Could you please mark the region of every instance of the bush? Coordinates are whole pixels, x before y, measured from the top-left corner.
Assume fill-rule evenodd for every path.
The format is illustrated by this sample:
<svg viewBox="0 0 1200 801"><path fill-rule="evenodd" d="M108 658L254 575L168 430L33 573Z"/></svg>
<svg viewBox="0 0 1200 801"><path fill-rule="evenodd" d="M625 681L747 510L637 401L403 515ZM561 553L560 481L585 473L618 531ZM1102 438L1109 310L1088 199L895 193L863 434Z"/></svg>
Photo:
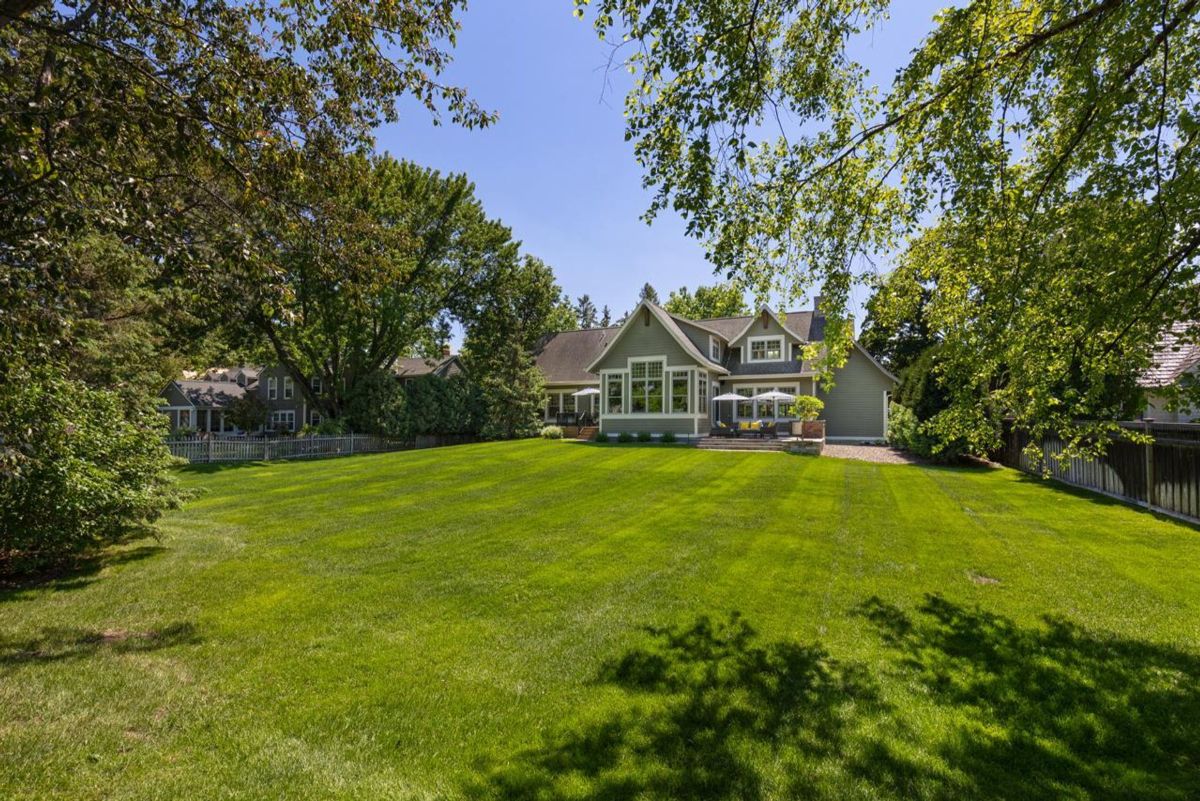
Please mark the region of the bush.
<svg viewBox="0 0 1200 801"><path fill-rule="evenodd" d="M333 436L339 436L347 433L347 427L344 420L333 418L323 418L319 424L315 427L315 431L318 435Z"/></svg>
<svg viewBox="0 0 1200 801"><path fill-rule="evenodd" d="M597 443L607 443L611 441L610 435L597 430L593 436L592 440Z"/></svg>
<svg viewBox="0 0 1200 801"><path fill-rule="evenodd" d="M563 430L560 426L554 425L546 425L540 431L540 438L547 439L557 440L563 438Z"/></svg>
<svg viewBox="0 0 1200 801"><path fill-rule="evenodd" d="M933 421L921 422L910 408L894 402L889 405L888 427L886 437L888 444L898 449L906 451L925 459L942 462L954 462L966 453L966 444L960 440L944 440L938 433Z"/></svg>
<svg viewBox="0 0 1200 801"><path fill-rule="evenodd" d="M637 439L639 442L646 443L653 441L653 437L651 433L643 431L637 434Z"/></svg>
<svg viewBox="0 0 1200 801"><path fill-rule="evenodd" d="M620 432L617 437L617 441L620 443L628 443L634 441L634 436L628 432Z"/></svg>
<svg viewBox="0 0 1200 801"><path fill-rule="evenodd" d="M815 396L809 395L801 395L796 397L795 401L790 406L790 416L798 418L802 420L816 420L824 407L824 402Z"/></svg>
<svg viewBox="0 0 1200 801"><path fill-rule="evenodd" d="M15 367L0 384L0 573L19 573L47 568L108 544L151 533L150 524L180 499L169 468L176 463L163 443L168 421L151 400L132 403L114 392L94 388L63 377L50 367L31 368Z"/></svg>
<svg viewBox="0 0 1200 801"><path fill-rule="evenodd" d="M660 438L660 442L667 444L675 443L677 439L676 435L672 432L664 432Z"/></svg>

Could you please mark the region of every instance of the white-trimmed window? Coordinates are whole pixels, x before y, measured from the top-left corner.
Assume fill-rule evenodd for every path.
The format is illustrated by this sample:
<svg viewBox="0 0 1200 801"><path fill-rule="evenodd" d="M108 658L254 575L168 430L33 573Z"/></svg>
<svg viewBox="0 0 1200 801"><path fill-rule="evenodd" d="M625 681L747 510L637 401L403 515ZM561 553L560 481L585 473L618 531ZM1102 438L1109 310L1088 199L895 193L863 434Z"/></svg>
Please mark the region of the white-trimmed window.
<svg viewBox="0 0 1200 801"><path fill-rule="evenodd" d="M716 337L709 335L709 352L712 362L721 363L721 343Z"/></svg>
<svg viewBox="0 0 1200 801"><path fill-rule="evenodd" d="M752 387L738 387L734 389L735 393L747 399L736 403L736 414L739 419L753 419L755 403L748 399L756 393Z"/></svg>
<svg viewBox="0 0 1200 801"><path fill-rule="evenodd" d="M547 419L556 419L558 415L562 410L561 399L561 393L555 392L549 394L547 405Z"/></svg>
<svg viewBox="0 0 1200 801"><path fill-rule="evenodd" d="M322 421L322 417L320 413L312 409L309 414L309 424L314 427L319 425Z"/></svg>
<svg viewBox="0 0 1200 801"><path fill-rule="evenodd" d="M749 362L783 361L783 337L763 337L761 338L754 338L749 341Z"/></svg>
<svg viewBox="0 0 1200 801"><path fill-rule="evenodd" d="M697 376L697 412L703 414L707 414L709 405L708 398L708 375L700 372Z"/></svg>
<svg viewBox="0 0 1200 801"><path fill-rule="evenodd" d="M690 414L689 391L689 373L685 371L670 371L670 413L675 414Z"/></svg>
<svg viewBox="0 0 1200 801"><path fill-rule="evenodd" d="M267 394L269 400L276 400L278 397L278 381L276 377L269 377L267 383Z"/></svg>
<svg viewBox="0 0 1200 801"><path fill-rule="evenodd" d="M657 360L636 360L630 362L630 412L634 414L644 413L657 414L664 412L664 362Z"/></svg>
<svg viewBox="0 0 1200 801"><path fill-rule="evenodd" d="M280 430L295 431L295 414L294 410L278 410L271 413L271 424L273 429Z"/></svg>
<svg viewBox="0 0 1200 801"><path fill-rule="evenodd" d="M619 414L623 413L623 378L620 374L608 374L605 379L605 409L607 414Z"/></svg>
<svg viewBox="0 0 1200 801"><path fill-rule="evenodd" d="M283 377L283 399L288 400L293 399L294 395L294 387L292 377Z"/></svg>
<svg viewBox="0 0 1200 801"><path fill-rule="evenodd" d="M322 393L323 390L322 379L320 375L313 375L310 380L310 387L314 395L318 395Z"/></svg>

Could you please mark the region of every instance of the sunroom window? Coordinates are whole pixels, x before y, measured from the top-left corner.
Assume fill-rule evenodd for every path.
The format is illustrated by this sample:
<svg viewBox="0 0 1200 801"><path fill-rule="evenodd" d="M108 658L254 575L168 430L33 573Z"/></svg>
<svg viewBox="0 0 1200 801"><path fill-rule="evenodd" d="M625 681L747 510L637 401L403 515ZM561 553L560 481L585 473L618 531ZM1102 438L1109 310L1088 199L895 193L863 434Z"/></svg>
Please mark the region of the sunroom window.
<svg viewBox="0 0 1200 801"><path fill-rule="evenodd" d="M689 411L688 394L689 384L687 372L677 372L671 372L671 412L674 414L687 414Z"/></svg>
<svg viewBox="0 0 1200 801"><path fill-rule="evenodd" d="M655 414L663 412L663 379L664 367L661 361L635 361L630 364L631 388L631 413L646 413Z"/></svg>
<svg viewBox="0 0 1200 801"><path fill-rule="evenodd" d="M612 375L607 377L606 382L606 409L608 414L618 414L622 413L622 377L619 375Z"/></svg>

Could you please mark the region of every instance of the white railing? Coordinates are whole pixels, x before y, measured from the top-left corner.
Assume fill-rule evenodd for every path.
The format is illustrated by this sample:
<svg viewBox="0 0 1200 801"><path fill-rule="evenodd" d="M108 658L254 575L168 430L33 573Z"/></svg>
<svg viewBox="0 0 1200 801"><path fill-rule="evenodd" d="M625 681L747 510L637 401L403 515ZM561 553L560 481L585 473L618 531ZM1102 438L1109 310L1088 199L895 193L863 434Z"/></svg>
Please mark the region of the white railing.
<svg viewBox="0 0 1200 801"><path fill-rule="evenodd" d="M241 439L207 438L166 440L166 444L173 455L195 463L250 461L267 461L280 459L313 458L399 450L408 447L404 443L368 435L345 435L341 436L310 436L290 438Z"/></svg>

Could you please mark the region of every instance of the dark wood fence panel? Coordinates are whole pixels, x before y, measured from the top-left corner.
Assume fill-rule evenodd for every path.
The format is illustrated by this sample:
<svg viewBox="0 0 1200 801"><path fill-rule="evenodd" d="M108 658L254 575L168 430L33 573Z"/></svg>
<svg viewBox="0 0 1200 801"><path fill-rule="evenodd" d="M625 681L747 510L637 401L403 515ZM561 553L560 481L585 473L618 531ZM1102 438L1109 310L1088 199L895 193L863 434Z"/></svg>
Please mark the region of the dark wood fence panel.
<svg viewBox="0 0 1200 801"><path fill-rule="evenodd" d="M1116 437L1111 441L1104 456L1098 459L1062 458L1063 442L1056 436L1047 436L1041 443L1044 456L1042 461L1031 460L1023 451L1032 441L1026 432L1010 429L1005 430L1003 445L995 456L1002 464L1038 475L1046 474L1066 483L1128 500L1154 509L1200 522L1200 424L1173 424L1136 422L1120 423L1122 428L1150 434L1155 440L1149 445L1138 444Z"/></svg>

